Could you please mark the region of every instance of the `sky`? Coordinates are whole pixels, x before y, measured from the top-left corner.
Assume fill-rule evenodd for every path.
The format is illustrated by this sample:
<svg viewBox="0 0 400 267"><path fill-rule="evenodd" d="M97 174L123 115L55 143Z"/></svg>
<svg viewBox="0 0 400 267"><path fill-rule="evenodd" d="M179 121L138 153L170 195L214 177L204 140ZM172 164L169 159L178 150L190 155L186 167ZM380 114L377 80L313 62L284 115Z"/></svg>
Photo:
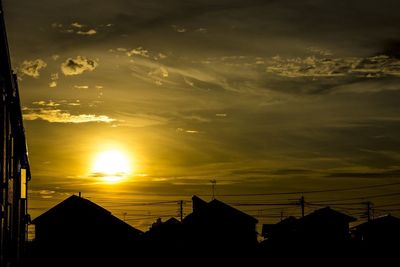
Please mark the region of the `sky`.
<svg viewBox="0 0 400 267"><path fill-rule="evenodd" d="M30 186L30 214L35 217L69 195L79 193L112 210L114 214L130 218L133 225L144 228L157 214L175 215L178 205L152 207L136 211L126 203L181 199L190 200L190 195L199 194L210 200L212 178L217 181L216 192L224 202L249 201L292 202L301 195L284 195L242 198L223 195L281 192L296 192L375 185L398 182L400 177L400 31L399 2L387 0L377 1L364 0L338 1L307 0L295 1L254 0L242 1L233 0L149 1L123 0L36 0L3 0L13 67L18 76L32 175ZM126 153L133 171L121 183L105 184L93 170L93 161L99 153L112 149ZM306 195L306 200L317 202L399 192L399 185L359 190ZM281 211L288 215L298 215L299 207L293 206L279 210L257 209L256 214L266 220L273 220ZM373 199L380 206L396 204L395 197ZM185 210L190 211L189 201Z"/></svg>

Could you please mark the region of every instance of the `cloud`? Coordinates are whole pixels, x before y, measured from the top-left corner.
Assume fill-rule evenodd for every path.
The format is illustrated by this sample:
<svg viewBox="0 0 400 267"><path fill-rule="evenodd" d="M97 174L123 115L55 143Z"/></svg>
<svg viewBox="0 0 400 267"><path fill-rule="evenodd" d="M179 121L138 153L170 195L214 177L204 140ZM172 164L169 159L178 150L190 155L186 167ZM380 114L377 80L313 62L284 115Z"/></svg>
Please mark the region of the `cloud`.
<svg viewBox="0 0 400 267"><path fill-rule="evenodd" d="M149 51L144 49L145 48L139 47L138 48L132 49L133 50L127 52L126 54L130 57L134 55L138 55L144 57L149 57Z"/></svg>
<svg viewBox="0 0 400 267"><path fill-rule="evenodd" d="M366 178L364 179L375 178L379 179L388 178L398 178L400 174L400 169L391 169L387 170L380 170L360 171L347 172L345 171L342 172L338 171L327 174L326 177L333 178Z"/></svg>
<svg viewBox="0 0 400 267"><path fill-rule="evenodd" d="M164 78L168 78L169 74L168 70L164 67L162 66L159 68L149 72L148 75L153 77L162 78L160 79Z"/></svg>
<svg viewBox="0 0 400 267"><path fill-rule="evenodd" d="M167 58L167 55L163 54L164 53L159 53L158 56L159 59L163 59Z"/></svg>
<svg viewBox="0 0 400 267"><path fill-rule="evenodd" d="M75 85L74 88L79 89L87 89L90 87L86 85Z"/></svg>
<svg viewBox="0 0 400 267"><path fill-rule="evenodd" d="M61 57L57 54L54 54L51 56L54 61L56 61Z"/></svg>
<svg viewBox="0 0 400 267"><path fill-rule="evenodd" d="M65 28L64 25L59 23L54 23L50 26L55 29L62 33L67 33L71 34L84 35L89 36L97 34L97 32L95 29L91 28L90 29L87 25L81 24L78 22L74 22L69 25L69 27L68 28L68 24Z"/></svg>
<svg viewBox="0 0 400 267"><path fill-rule="evenodd" d="M59 74L57 73L53 73L50 78L51 80L49 84L50 89L51 88L53 88L57 87L57 82L59 78Z"/></svg>
<svg viewBox="0 0 400 267"><path fill-rule="evenodd" d="M196 30L196 32L205 33L206 33L209 31L205 28L200 28Z"/></svg>
<svg viewBox="0 0 400 267"><path fill-rule="evenodd" d="M317 55L317 56L290 58L283 58L279 56L275 56L266 62L267 66L266 72L283 77L293 78L306 77L337 77L344 76L348 77L377 78L391 76L400 77L400 60L384 55L375 56L362 58L358 57L339 58L327 57L321 57ZM327 54L327 52L319 51L319 54ZM316 52L315 48L313 51Z"/></svg>
<svg viewBox="0 0 400 267"><path fill-rule="evenodd" d="M64 75L68 76L81 74L86 71L93 71L98 65L98 63L94 60L88 59L84 57L80 56L78 56L74 59L70 58L65 61L65 62L61 64L61 69Z"/></svg>
<svg viewBox="0 0 400 267"><path fill-rule="evenodd" d="M83 31L77 31L77 34L80 35L93 35L97 34L97 31L93 29L89 29L91 30Z"/></svg>
<svg viewBox="0 0 400 267"><path fill-rule="evenodd" d="M83 28L84 26L84 25L77 22L75 22L71 24L72 27L79 28Z"/></svg>
<svg viewBox="0 0 400 267"><path fill-rule="evenodd" d="M38 78L40 75L40 70L45 68L47 67L47 63L41 59L37 59L31 61L27 60L23 61L19 68L18 69L22 76L26 75L31 77Z"/></svg>
<svg viewBox="0 0 400 267"><path fill-rule="evenodd" d="M32 104L41 106L50 107L55 107L60 106L60 104L53 101L52 100L46 101L40 100L42 101L38 101L32 102Z"/></svg>
<svg viewBox="0 0 400 267"><path fill-rule="evenodd" d="M62 28L63 26L63 24L55 22L51 24L51 27L54 28Z"/></svg>
<svg viewBox="0 0 400 267"><path fill-rule="evenodd" d="M49 87L52 88L53 88L57 87L57 82L56 81L52 81L49 83Z"/></svg>
<svg viewBox="0 0 400 267"><path fill-rule="evenodd" d="M171 25L171 26L175 31L179 33L183 33L187 32L187 29L176 25Z"/></svg>
<svg viewBox="0 0 400 267"><path fill-rule="evenodd" d="M200 132L196 130L185 129L181 128L177 128L176 131L177 132L181 132L191 134L197 134Z"/></svg>
<svg viewBox="0 0 400 267"><path fill-rule="evenodd" d="M67 111L62 110L58 109L53 109L41 108L37 109L23 108L24 113L23 118L30 121L35 120L42 120L47 121L51 123L79 123L98 122L102 122L107 123L115 121L115 120L105 115L83 114L77 115L73 115Z"/></svg>

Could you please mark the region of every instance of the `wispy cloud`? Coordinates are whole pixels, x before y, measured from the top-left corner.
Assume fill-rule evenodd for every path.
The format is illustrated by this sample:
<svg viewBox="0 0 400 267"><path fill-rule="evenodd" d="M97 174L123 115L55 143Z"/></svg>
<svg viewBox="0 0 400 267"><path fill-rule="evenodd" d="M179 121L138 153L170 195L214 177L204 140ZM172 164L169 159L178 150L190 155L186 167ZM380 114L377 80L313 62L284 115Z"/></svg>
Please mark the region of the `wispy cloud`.
<svg viewBox="0 0 400 267"><path fill-rule="evenodd" d="M39 108L35 109L27 108L23 108L23 116L25 120L33 121L34 120L42 120L47 121L51 123L79 123L98 122L102 122L107 123L115 121L115 120L105 115L85 114L74 115L65 110L57 109Z"/></svg>
<svg viewBox="0 0 400 267"><path fill-rule="evenodd" d="M75 85L74 88L79 89L87 89L90 87L86 85Z"/></svg>
<svg viewBox="0 0 400 267"><path fill-rule="evenodd" d="M40 100L42 101L36 101L32 103L32 104L40 106L51 107L55 107L60 106L60 103L55 102L51 100L47 101Z"/></svg>
<svg viewBox="0 0 400 267"><path fill-rule="evenodd" d="M88 36L97 34L97 31L94 29L90 29L86 31L77 31L76 33L79 35L88 35Z"/></svg>
<svg viewBox="0 0 400 267"><path fill-rule="evenodd" d="M79 29L84 27L85 25L79 23L79 22L75 22L71 24L72 27L79 28Z"/></svg>
<svg viewBox="0 0 400 267"><path fill-rule="evenodd" d="M54 88L57 87L58 83L59 75L58 73L54 73L52 74L51 74L49 86L50 88Z"/></svg>
<svg viewBox="0 0 400 267"><path fill-rule="evenodd" d="M175 31L179 33L183 33L187 32L187 29L183 27L175 25L171 25L171 26Z"/></svg>
<svg viewBox="0 0 400 267"><path fill-rule="evenodd" d="M40 70L45 68L47 67L47 63L43 60L41 59L37 59L35 60L26 60L22 62L18 69L21 77L25 75L35 78L38 78L40 75Z"/></svg>
<svg viewBox="0 0 400 267"><path fill-rule="evenodd" d="M82 35L91 36L97 34L97 30L81 23L77 22L73 22L72 24L66 25L59 23L54 23L51 25L53 29L55 29L59 32L63 33L72 34Z"/></svg>
<svg viewBox="0 0 400 267"><path fill-rule="evenodd" d="M149 51L145 49L142 47L138 47L136 48L135 48L125 53L130 57L136 55L144 57L149 57Z"/></svg>
<svg viewBox="0 0 400 267"><path fill-rule="evenodd" d="M75 59L71 58L67 59L64 63L61 64L61 69L64 75L68 76L81 74L86 71L93 71L98 66L98 62L97 61L80 56L77 56Z"/></svg>
<svg viewBox="0 0 400 267"><path fill-rule="evenodd" d="M332 77L345 76L352 77L377 78L387 76L395 76L400 77L400 60L384 55L368 57L363 58L355 57L343 58L325 57L311 56L303 58L285 58L278 56L274 57L267 62L267 73L269 73L284 77L292 78L305 77ZM324 55L328 52L320 52L319 53Z"/></svg>
<svg viewBox="0 0 400 267"><path fill-rule="evenodd" d="M177 128L176 131L178 132L192 134L196 134L200 133L200 132L196 130L190 129Z"/></svg>

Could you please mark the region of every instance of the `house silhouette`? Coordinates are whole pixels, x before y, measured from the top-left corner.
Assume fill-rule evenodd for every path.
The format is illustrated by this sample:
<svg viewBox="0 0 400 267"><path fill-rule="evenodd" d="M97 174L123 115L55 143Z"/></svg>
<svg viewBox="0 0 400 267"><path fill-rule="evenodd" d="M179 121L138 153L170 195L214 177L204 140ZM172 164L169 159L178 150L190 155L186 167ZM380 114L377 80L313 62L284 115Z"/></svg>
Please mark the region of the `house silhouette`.
<svg viewBox="0 0 400 267"><path fill-rule="evenodd" d="M171 218L164 222L159 217L152 225L148 231L143 234L143 247L147 254L147 263L149 264L160 263L164 264L168 263L175 264L182 258L181 253L176 253L179 251L183 253L185 249L185 243L184 234L183 230L182 223L175 218ZM158 257L153 257L153 255L158 255Z"/></svg>
<svg viewBox="0 0 400 267"><path fill-rule="evenodd" d="M236 258L248 257L255 249L258 243L257 238L256 225L258 220L251 216L227 204L216 199L207 202L196 196L192 196L193 209L192 213L187 216L183 219L183 225L185 236L191 238L186 240L187 246L192 249L187 253L197 253L205 259L208 258L227 260L231 261Z"/></svg>
<svg viewBox="0 0 400 267"><path fill-rule="evenodd" d="M346 258L350 252L351 239L349 227L349 223L357 219L327 207L316 210L301 218L289 217L275 224L264 224L262 234L265 239L260 245L260 253L271 260L277 261L280 260L284 262L291 262L293 258L287 257L285 255L291 255L299 259L307 259L303 256L311 251L319 256L340 257Z"/></svg>
<svg viewBox="0 0 400 267"><path fill-rule="evenodd" d="M399 244L400 240L400 218L395 217L389 214L388 215L382 216L358 225L353 228L352 230L354 238L361 241L365 243L374 243L380 246L389 243L393 244L394 241Z"/></svg>
<svg viewBox="0 0 400 267"><path fill-rule="evenodd" d="M31 253L32 261L39 266L55 266L71 264L71 266L92 266L96 264L113 263L123 263L128 261L128 257L138 250L142 232L136 229L114 216L107 210L92 202L87 199L73 195L33 220L32 222L35 226L35 239L32 246L33 249Z"/></svg>
<svg viewBox="0 0 400 267"><path fill-rule="evenodd" d="M400 219L389 214L389 215L382 216L358 225L352 228L352 231L355 244L355 252L360 255L368 254L371 258L378 259L397 259L398 251L400 244Z"/></svg>
<svg viewBox="0 0 400 267"><path fill-rule="evenodd" d="M298 219L297 227L297 231L299 236L303 241L306 240L317 243L318 245L325 244L329 245L337 243L341 243L346 242L350 240L350 234L349 223L356 221L356 218L347 215L343 213L330 208L331 207L326 207L314 211L307 215L302 218Z"/></svg>

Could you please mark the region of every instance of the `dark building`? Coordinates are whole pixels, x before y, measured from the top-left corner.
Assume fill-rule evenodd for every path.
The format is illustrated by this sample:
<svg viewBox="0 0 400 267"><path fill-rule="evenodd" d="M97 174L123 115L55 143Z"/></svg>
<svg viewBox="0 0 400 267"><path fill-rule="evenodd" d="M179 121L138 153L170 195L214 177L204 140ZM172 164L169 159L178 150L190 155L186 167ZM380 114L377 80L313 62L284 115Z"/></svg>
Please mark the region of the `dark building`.
<svg viewBox="0 0 400 267"><path fill-rule="evenodd" d="M297 229L297 224L298 220L295 217L291 216L275 224L264 224L262 228L262 235L266 240L270 241L274 241L278 243L283 243L290 242L294 238L296 237Z"/></svg>
<svg viewBox="0 0 400 267"><path fill-rule="evenodd" d="M341 243L346 242L350 240L350 234L349 223L356 221L356 218L352 217L340 212L334 210L329 207L325 207L317 210L307 215L302 218L298 219L297 228L297 232L300 239L318 243L319 244L330 244Z"/></svg>
<svg viewBox="0 0 400 267"><path fill-rule="evenodd" d="M128 224L114 216L110 212L94 203L84 198L73 195L38 217L33 220L36 233L33 248L30 254L32 258L30 259L38 266L56 266L67 263L73 266L94 266L97 264L115 264L115 266L129 262L133 254L139 255L139 243L141 238L142 232L134 228Z"/></svg>
<svg viewBox="0 0 400 267"><path fill-rule="evenodd" d="M230 206L216 199L209 202L203 200L194 195L192 199L193 207L193 212L184 218L183 223L187 244L190 249L189 254L197 254L201 255L205 258L218 258L223 259L228 256L230 260L234 258L245 257L255 249L258 243L256 229L257 219Z"/></svg>
<svg viewBox="0 0 400 267"><path fill-rule="evenodd" d="M181 261L183 252L185 249L185 243L184 234L183 230L182 223L175 218L171 218L164 222L160 218L155 222L154 222L148 231L143 234L143 247L147 255L147 263L151 265L151 264L158 263L165 264L170 263L176 265L177 261ZM154 257L155 254L158 257Z"/></svg>
<svg viewBox="0 0 400 267"><path fill-rule="evenodd" d="M307 242L330 243L328 244L339 242L350 241L350 236L349 223L355 221L356 219L343 213L334 210L329 207L324 207L326 208L319 209L301 218L297 219L294 217L287 218L275 224L264 224L262 234L267 240L279 242L286 241L292 241L297 240L303 242Z"/></svg>
<svg viewBox="0 0 400 267"><path fill-rule="evenodd" d="M395 217L389 214L385 216L379 217L369 221L356 226L352 229L353 237L354 239L363 243L370 246L373 245L379 247L394 246L398 248L400 245L400 218Z"/></svg>
<svg viewBox="0 0 400 267"><path fill-rule="evenodd" d="M0 99L1 105L0 117L2 133L1 141L0 182L0 266L21 266L25 252L25 242L29 217L27 214L27 183L30 179L30 172L21 110L17 80L16 76L13 72L11 66L2 2L0 0L0 87L2 91L2 95Z"/></svg>
<svg viewBox="0 0 400 267"><path fill-rule="evenodd" d="M350 236L349 223L355 221L356 219L343 213L334 210L328 207L315 211L301 218L290 217L275 224L264 224L262 233L265 239L260 245L261 257L274 261L293 262L293 259L304 260L304 264L313 262L317 258L304 257L308 253L312 252L320 257L345 258L351 254L350 243L351 239ZM286 256L291 254L291 258Z"/></svg>
<svg viewBox="0 0 400 267"><path fill-rule="evenodd" d="M171 218L164 222L160 218L155 222L154 222L148 231L144 233L144 239L148 241L153 249L157 248L164 249L173 249L178 247L182 241L183 234L182 229L182 223L175 218Z"/></svg>
<svg viewBox="0 0 400 267"><path fill-rule="evenodd" d="M354 254L358 261L367 263L378 262L383 265L398 261L398 256L400 245L400 219L391 215L387 215L385 216L379 217L356 226L352 229L353 239Z"/></svg>

